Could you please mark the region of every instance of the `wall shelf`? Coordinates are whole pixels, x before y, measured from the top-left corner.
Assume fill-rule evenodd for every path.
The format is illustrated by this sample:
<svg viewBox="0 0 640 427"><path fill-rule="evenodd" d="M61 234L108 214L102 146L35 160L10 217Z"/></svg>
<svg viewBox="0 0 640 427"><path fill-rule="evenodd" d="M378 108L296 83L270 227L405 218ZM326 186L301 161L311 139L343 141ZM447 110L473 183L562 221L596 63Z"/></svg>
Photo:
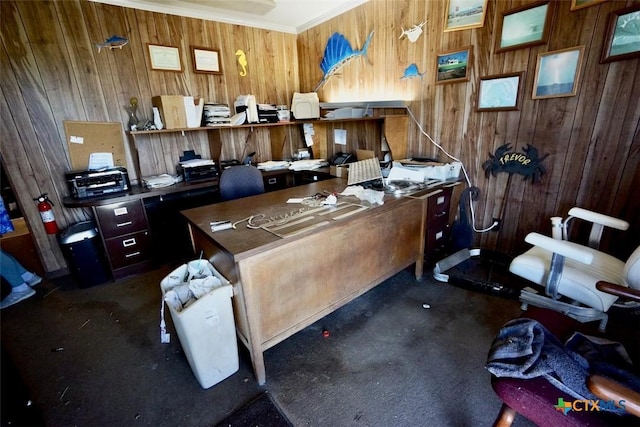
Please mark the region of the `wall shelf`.
<svg viewBox="0 0 640 427"><path fill-rule="evenodd" d="M232 160L223 157L223 142L227 158L230 153L236 153L233 157L245 154L248 138L246 132L258 134L258 149L252 150L258 152L257 161L277 160L291 158L296 149L305 147L305 137L302 124L313 124L315 131L313 153L315 158L329 159L339 152L355 153L359 149L374 151L382 159L382 141L387 141L395 158L406 158L408 126L408 117L405 109L392 108L375 109L373 115L359 118L317 119L292 120L288 122L264 123L256 123L233 126L228 125L170 129L126 131L134 164L135 174L132 180L137 181L144 176L157 174L159 169L148 159L166 158L165 146L159 150L162 137L172 135L195 135L199 132L206 135L206 139L198 137L201 142L200 149L203 154L218 163L222 160ZM335 129L347 130L347 145L335 144ZM172 142L168 142L184 149L179 141ZM235 144L231 150L227 148L228 143ZM245 132L241 138L236 137L241 132ZM320 115L324 114L329 110L322 110ZM163 151L159 155L156 151Z"/></svg>

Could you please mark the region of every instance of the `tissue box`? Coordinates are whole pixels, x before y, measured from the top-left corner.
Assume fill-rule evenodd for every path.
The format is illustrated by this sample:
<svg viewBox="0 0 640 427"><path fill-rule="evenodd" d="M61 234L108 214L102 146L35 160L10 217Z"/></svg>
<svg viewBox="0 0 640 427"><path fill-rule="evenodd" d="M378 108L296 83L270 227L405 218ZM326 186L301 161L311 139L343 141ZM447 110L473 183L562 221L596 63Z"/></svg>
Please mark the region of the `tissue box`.
<svg viewBox="0 0 640 427"><path fill-rule="evenodd" d="M172 129L187 128L187 121L184 98L183 96L165 95L152 97L152 105L159 109L164 126L167 129Z"/></svg>

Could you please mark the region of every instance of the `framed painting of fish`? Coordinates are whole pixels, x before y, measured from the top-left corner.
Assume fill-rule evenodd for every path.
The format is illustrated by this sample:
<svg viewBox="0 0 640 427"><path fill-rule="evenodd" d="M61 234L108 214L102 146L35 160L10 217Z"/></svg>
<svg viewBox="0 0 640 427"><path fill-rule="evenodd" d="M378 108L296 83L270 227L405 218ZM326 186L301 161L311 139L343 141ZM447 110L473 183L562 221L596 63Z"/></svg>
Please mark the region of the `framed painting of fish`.
<svg viewBox="0 0 640 427"><path fill-rule="evenodd" d="M447 0L445 23L444 32L469 29L482 27L484 25L485 15L487 8L488 0Z"/></svg>
<svg viewBox="0 0 640 427"><path fill-rule="evenodd" d="M459 49L445 52L437 54L437 63L436 84L453 83L464 82L469 80L469 67L471 63L471 46Z"/></svg>
<svg viewBox="0 0 640 427"><path fill-rule="evenodd" d="M178 47L148 44L148 48L150 59L151 69L154 70L165 71L182 72L182 64L180 58L180 53Z"/></svg>

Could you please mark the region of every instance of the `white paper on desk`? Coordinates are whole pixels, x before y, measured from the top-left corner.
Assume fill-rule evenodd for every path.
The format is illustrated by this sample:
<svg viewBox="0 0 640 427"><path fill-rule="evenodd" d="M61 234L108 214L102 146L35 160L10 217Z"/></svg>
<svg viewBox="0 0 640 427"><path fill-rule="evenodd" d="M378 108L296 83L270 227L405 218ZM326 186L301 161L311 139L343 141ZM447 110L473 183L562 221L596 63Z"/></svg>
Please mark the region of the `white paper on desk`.
<svg viewBox="0 0 640 427"><path fill-rule="evenodd" d="M108 168L114 168L113 154L109 152L104 152L102 153L91 153L89 157L88 170L96 170Z"/></svg>
<svg viewBox="0 0 640 427"><path fill-rule="evenodd" d="M394 165L391 169L387 178L389 182L390 181L405 181L420 182L424 182L424 174L420 171L412 170L408 168L398 167Z"/></svg>
<svg viewBox="0 0 640 427"><path fill-rule="evenodd" d="M347 131L343 129L335 129L334 132L334 143L340 145L346 145L347 143Z"/></svg>

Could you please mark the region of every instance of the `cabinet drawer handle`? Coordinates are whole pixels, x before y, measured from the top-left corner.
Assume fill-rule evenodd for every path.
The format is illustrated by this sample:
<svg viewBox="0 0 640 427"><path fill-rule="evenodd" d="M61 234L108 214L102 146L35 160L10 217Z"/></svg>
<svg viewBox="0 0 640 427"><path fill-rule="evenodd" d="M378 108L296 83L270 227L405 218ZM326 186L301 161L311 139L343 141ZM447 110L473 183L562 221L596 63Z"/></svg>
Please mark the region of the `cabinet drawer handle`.
<svg viewBox="0 0 640 427"><path fill-rule="evenodd" d="M126 258L129 258L140 255L142 253L139 251L138 251L128 254L125 255Z"/></svg>
<svg viewBox="0 0 640 427"><path fill-rule="evenodd" d="M447 212L443 211L437 213L436 212L435 217L439 217L438 218L443 216L447 214Z"/></svg>
<svg viewBox="0 0 640 427"><path fill-rule="evenodd" d="M136 244L136 240L135 238L131 238L122 241L123 246L126 247L132 246Z"/></svg>
<svg viewBox="0 0 640 427"><path fill-rule="evenodd" d="M131 225L134 222L130 221L126 221L128 222L117 223L116 226L118 227L122 227Z"/></svg>
<svg viewBox="0 0 640 427"><path fill-rule="evenodd" d="M269 178L268 180L268 184L271 185L276 183L277 182L277 178Z"/></svg>

